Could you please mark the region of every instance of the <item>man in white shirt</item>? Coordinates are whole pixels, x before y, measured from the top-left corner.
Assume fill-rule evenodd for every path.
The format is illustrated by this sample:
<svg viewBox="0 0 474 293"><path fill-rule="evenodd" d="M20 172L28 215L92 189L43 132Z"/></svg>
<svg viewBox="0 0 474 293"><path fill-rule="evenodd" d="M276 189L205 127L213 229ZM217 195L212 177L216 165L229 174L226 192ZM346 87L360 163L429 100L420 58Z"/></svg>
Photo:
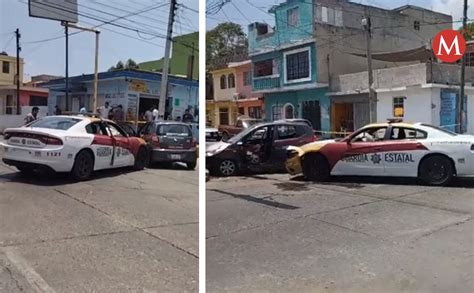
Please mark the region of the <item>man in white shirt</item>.
<svg viewBox="0 0 474 293"><path fill-rule="evenodd" d="M99 112L102 118L104 119L108 119L110 109L109 104L109 102L105 102L104 106L103 106L99 108Z"/></svg>
<svg viewBox="0 0 474 293"><path fill-rule="evenodd" d="M157 121L159 120L159 112L156 106L153 106L153 112L152 110L154 120Z"/></svg>

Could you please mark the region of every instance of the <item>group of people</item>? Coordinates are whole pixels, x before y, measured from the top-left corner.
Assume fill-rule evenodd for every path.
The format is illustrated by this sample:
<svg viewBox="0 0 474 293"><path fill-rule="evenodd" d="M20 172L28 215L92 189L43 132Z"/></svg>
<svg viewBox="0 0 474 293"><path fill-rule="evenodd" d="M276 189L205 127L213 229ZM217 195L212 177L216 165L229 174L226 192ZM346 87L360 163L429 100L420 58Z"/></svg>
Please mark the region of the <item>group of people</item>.
<svg viewBox="0 0 474 293"><path fill-rule="evenodd" d="M109 102L105 102L104 106L99 107L97 111L103 119L109 119L117 122L121 122L125 121L125 113L121 104L115 107L110 107ZM161 116L156 106L154 106L145 112L145 113L143 118L148 122L170 119L172 115L164 115L168 117ZM30 123L38 119L39 107L33 107L31 112L25 118L25 125ZM186 109L182 117L177 117L175 121L181 121L186 123L190 123L194 121L194 116L191 114L189 109ZM56 104L54 111L54 115L61 115L62 111L60 107ZM86 108L82 105L80 109L80 114L86 114L87 112Z"/></svg>
<svg viewBox="0 0 474 293"><path fill-rule="evenodd" d="M143 119L148 122L164 120L173 120L170 114L169 113L165 113L165 115L160 115L158 110L156 106L153 106L145 112L143 116ZM184 114L183 117L177 116L179 117L176 117L175 121L181 121L186 123L190 123L194 121L194 116L190 113L189 109L186 109Z"/></svg>

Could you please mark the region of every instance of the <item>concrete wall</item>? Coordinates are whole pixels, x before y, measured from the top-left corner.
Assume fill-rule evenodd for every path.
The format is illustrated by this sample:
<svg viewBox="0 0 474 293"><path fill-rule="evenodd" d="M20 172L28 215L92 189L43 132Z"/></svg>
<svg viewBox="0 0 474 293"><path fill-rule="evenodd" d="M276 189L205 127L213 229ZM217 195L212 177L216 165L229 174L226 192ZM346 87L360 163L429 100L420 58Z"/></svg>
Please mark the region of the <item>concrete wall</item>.
<svg viewBox="0 0 474 293"><path fill-rule="evenodd" d="M374 88L379 89L417 85L431 83L455 85L460 85L460 65L429 63L420 63L416 64L403 66L384 69L373 70L374 82ZM368 73L366 71L356 73L340 75L334 78L332 85L331 91L338 92L343 92L361 90L368 90ZM474 84L474 68L470 67L466 67L466 85Z"/></svg>
<svg viewBox="0 0 474 293"><path fill-rule="evenodd" d="M363 71L367 69L367 58L351 55L351 53L366 54L366 36L360 21L365 17L366 12L370 15L373 29L372 36L372 49L374 53L382 53L406 50L430 45L431 40L439 31L451 28L451 16L438 13L427 10L408 7L402 11L388 10L341 0L335 1L324 1L313 6L315 11L315 36L318 54L318 81L324 83L328 82L328 54L330 59L329 64L331 75L335 75ZM337 10L342 16L342 23L329 24L322 21L322 8ZM391 62L373 61L373 69L391 67L409 64L400 62L395 63ZM421 25L419 30L414 29L414 21L422 23L443 23L438 25Z"/></svg>
<svg viewBox="0 0 474 293"><path fill-rule="evenodd" d="M439 126L448 126L446 125L441 125L440 113L441 109L441 88L435 87L422 88L420 85L403 90L393 90L389 92L381 92L377 93L378 102L377 105L377 119L379 122L383 122L390 118L393 118L393 98L401 96L407 97L404 101L404 106L405 112L403 120L407 122L423 122ZM473 135L474 135L474 89L466 89L467 101L467 133ZM449 90L456 92L460 89L456 87ZM446 90L450 89L442 89Z"/></svg>
<svg viewBox="0 0 474 293"><path fill-rule="evenodd" d="M24 124L26 115L31 112L32 107L28 106L24 107L21 107L21 113L23 114L17 115L0 115L0 133L4 133L3 132L6 128L19 127L23 126ZM43 117L47 115L47 107L39 107L40 111L39 109L38 117Z"/></svg>
<svg viewBox="0 0 474 293"><path fill-rule="evenodd" d="M427 73L427 64L415 64L413 65L384 69L373 70L374 82L374 89L387 88L392 88L397 87L423 84L427 83L428 78ZM362 90L368 90L368 75L367 71L361 72L341 75L335 78L333 84L332 91L343 92Z"/></svg>

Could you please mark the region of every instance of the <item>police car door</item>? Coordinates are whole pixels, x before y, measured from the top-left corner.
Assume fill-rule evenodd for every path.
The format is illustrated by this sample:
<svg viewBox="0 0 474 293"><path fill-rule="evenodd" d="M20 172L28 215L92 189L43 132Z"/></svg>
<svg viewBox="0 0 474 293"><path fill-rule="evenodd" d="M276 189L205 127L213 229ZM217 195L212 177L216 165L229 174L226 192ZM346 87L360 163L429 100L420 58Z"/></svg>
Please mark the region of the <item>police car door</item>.
<svg viewBox="0 0 474 293"><path fill-rule="evenodd" d="M113 140L115 148L114 151L114 158L113 167L121 167L133 165L134 160L133 155L130 150L129 139L124 131L119 127L113 123L107 121L107 126Z"/></svg>
<svg viewBox="0 0 474 293"><path fill-rule="evenodd" d="M382 127L378 126L364 129L353 136L347 142L347 147L340 161L334 166L332 173L333 175L366 176L383 176L384 170L384 164L381 153L385 137L387 130L387 126Z"/></svg>
<svg viewBox="0 0 474 293"><path fill-rule="evenodd" d="M105 126L102 122L98 121L97 122L93 122L87 125L86 128L86 132L93 135L93 140L91 144L91 148L94 153L95 159L95 163L94 170L109 168L111 167L112 160L113 146L113 142L112 138L109 134Z"/></svg>
<svg viewBox="0 0 474 293"><path fill-rule="evenodd" d="M383 147L382 160L383 158L385 169L385 175L388 176L414 177L418 176L418 165L421 159L428 151L424 145L419 142L427 138L427 133L423 131L408 127L393 126L390 130L390 134L385 145Z"/></svg>

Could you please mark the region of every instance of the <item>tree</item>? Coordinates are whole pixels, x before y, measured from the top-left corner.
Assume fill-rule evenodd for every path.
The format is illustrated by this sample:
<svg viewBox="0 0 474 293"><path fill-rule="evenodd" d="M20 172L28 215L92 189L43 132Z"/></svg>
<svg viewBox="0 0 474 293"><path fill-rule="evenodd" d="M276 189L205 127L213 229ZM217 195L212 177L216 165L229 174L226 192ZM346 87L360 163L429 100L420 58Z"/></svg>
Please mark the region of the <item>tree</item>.
<svg viewBox="0 0 474 293"><path fill-rule="evenodd" d="M125 67L127 69L138 69L138 65L137 64L134 60L129 58L126 62Z"/></svg>
<svg viewBox="0 0 474 293"><path fill-rule="evenodd" d="M474 22L472 22L467 24L467 32L466 41L473 40L474 40ZM462 33L463 32L463 28L462 27L458 30Z"/></svg>
<svg viewBox="0 0 474 293"><path fill-rule="evenodd" d="M240 25L232 22L228 22L220 24L213 29L207 32L206 39L206 56L208 61L207 68L211 68L223 64L234 61L242 61L235 59L242 56L247 57L248 49L247 50L248 42L247 38Z"/></svg>
<svg viewBox="0 0 474 293"><path fill-rule="evenodd" d="M109 68L108 71L114 71L128 69L138 69L139 67L138 65L133 59L129 58L126 62L124 66L124 64L122 61L118 61L116 65Z"/></svg>

